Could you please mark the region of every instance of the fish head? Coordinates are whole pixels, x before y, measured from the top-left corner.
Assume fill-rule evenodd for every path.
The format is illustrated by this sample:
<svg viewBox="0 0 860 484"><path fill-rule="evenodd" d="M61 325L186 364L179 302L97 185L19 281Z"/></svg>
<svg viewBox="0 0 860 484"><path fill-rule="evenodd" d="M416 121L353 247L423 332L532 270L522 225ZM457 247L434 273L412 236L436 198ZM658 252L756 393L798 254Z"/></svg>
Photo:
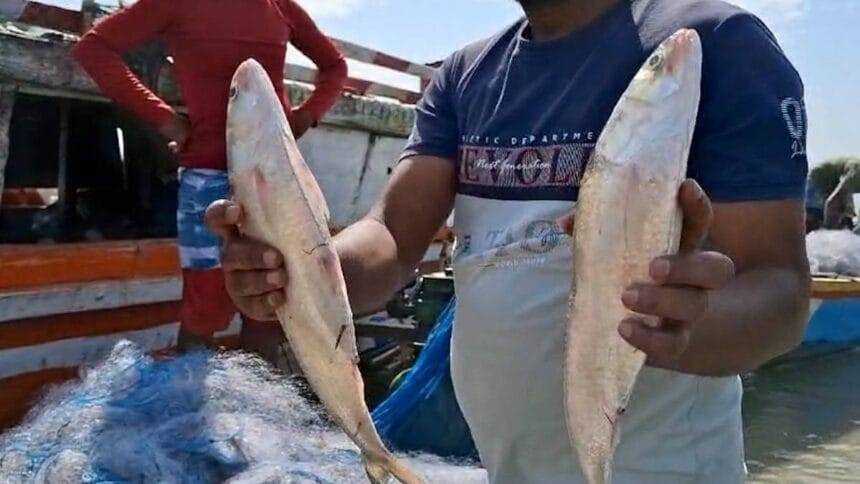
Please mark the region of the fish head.
<svg viewBox="0 0 860 484"><path fill-rule="evenodd" d="M262 66L254 59L248 59L238 67L233 77L230 88L226 133L228 153L228 164L232 174L261 170L267 172L276 167L277 159L270 154L261 152L262 148L271 145L265 141L284 135L281 131L285 125L289 131L283 108L268 74Z"/></svg>
<svg viewBox="0 0 860 484"><path fill-rule="evenodd" d="M702 50L700 38L696 31L691 29L684 29L677 32L660 44L646 61L634 78L627 92L628 97L647 103L656 103L665 102L673 96L690 92L700 86Z"/></svg>

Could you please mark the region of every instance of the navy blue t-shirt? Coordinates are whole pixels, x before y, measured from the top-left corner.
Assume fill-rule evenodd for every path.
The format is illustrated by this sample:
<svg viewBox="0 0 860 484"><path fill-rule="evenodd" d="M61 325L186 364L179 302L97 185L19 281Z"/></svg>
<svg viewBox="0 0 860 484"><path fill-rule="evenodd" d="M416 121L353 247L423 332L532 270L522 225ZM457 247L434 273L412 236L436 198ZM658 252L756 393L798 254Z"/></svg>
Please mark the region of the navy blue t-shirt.
<svg viewBox="0 0 860 484"><path fill-rule="evenodd" d="M807 168L802 83L769 31L754 16L718 0L622 0L611 11L582 31L548 42L532 42L525 19L489 39L467 47L447 58L417 107L417 120L404 155L433 155L457 162L458 176L454 226L457 242L453 261L458 304L451 345L451 371L457 398L491 482L583 483L565 424L565 357L573 259L570 238L558 234L555 220L573 208L585 166L615 105L650 52L680 28L695 28L700 34L704 51L701 105L689 165L690 176L698 180L715 202L797 199L803 198ZM736 378L706 378L645 367L637 379L637 393L628 408L614 464L615 482L659 482L738 483L744 477L740 381Z"/></svg>
<svg viewBox="0 0 860 484"><path fill-rule="evenodd" d="M458 194L498 200L575 200L581 176L595 144L616 103L643 62L660 43L680 28L694 28L701 36L704 56L701 105L689 163L689 175L697 180L715 202L791 199L803 198L807 171L805 97L801 80L766 26L752 14L719 0L624 0L589 27L560 39L544 42L532 41L525 18L491 38L469 46L447 58L417 107L417 119L403 157L419 154L449 158L458 162Z"/></svg>
<svg viewBox="0 0 860 484"><path fill-rule="evenodd" d="M565 423L565 358L573 257L570 238L559 235L554 220L570 211L575 202L582 174L606 121L632 78L654 48L681 27L699 31L704 51L702 101L689 164L690 173L717 202L793 199L803 198L807 168L802 83L769 31L753 15L717 0L624 0L590 27L558 40L537 43L531 40L525 19L489 39L460 50L445 61L417 107L417 121L404 155L433 155L457 161L458 175L454 228L457 239L454 261L457 304L451 347L451 372L457 399L492 482L583 483ZM614 463L615 483L656 482L742 483L744 471L740 381L735 378L706 378L645 367L637 378L637 395L630 401Z"/></svg>

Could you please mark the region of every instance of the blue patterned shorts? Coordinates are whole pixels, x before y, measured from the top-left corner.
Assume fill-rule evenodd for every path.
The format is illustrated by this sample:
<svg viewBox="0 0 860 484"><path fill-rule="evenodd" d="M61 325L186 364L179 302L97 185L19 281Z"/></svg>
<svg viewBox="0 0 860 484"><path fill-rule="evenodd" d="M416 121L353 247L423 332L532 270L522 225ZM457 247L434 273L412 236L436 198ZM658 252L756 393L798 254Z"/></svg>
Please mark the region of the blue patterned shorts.
<svg viewBox="0 0 860 484"><path fill-rule="evenodd" d="M230 186L227 173L221 170L205 169L180 169L179 176L180 186L179 191L177 217L179 252L182 269L207 270L220 268L221 239L209 231L205 223L205 211L211 203L219 199L230 198Z"/></svg>

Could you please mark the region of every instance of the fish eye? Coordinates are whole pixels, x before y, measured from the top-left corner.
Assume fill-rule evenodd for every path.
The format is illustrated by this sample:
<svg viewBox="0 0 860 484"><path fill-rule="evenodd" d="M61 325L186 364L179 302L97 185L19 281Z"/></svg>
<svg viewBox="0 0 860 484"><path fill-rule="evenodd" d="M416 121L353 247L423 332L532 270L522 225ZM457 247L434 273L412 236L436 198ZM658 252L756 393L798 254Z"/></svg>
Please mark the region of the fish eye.
<svg viewBox="0 0 860 484"><path fill-rule="evenodd" d="M231 86L229 92L229 96L231 99L237 96L237 89L235 85L233 86Z"/></svg>
<svg viewBox="0 0 860 484"><path fill-rule="evenodd" d="M651 57L648 62L649 67L653 69L658 69L663 63L664 58L662 54L658 52L651 56Z"/></svg>

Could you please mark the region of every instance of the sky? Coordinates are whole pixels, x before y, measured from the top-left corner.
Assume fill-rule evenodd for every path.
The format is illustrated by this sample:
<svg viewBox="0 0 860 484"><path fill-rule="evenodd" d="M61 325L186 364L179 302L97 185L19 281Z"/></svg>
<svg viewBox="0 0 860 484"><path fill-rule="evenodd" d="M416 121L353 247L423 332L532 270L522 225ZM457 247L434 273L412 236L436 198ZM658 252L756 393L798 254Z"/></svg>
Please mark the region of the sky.
<svg viewBox="0 0 860 484"><path fill-rule="evenodd" d="M860 0L732 0L737 4L760 16L776 35L787 56L800 73L805 85L809 125L808 151L812 165L836 156L860 155L860 127L855 120L860 114L860 24ZM423 63L439 60L468 43L488 36L520 17L523 13L513 0L298 0L311 14L319 25L328 35L349 41L416 62ZM352 64L353 72L359 77L367 78L382 75L380 71ZM415 80L387 73L393 84L408 86Z"/></svg>

